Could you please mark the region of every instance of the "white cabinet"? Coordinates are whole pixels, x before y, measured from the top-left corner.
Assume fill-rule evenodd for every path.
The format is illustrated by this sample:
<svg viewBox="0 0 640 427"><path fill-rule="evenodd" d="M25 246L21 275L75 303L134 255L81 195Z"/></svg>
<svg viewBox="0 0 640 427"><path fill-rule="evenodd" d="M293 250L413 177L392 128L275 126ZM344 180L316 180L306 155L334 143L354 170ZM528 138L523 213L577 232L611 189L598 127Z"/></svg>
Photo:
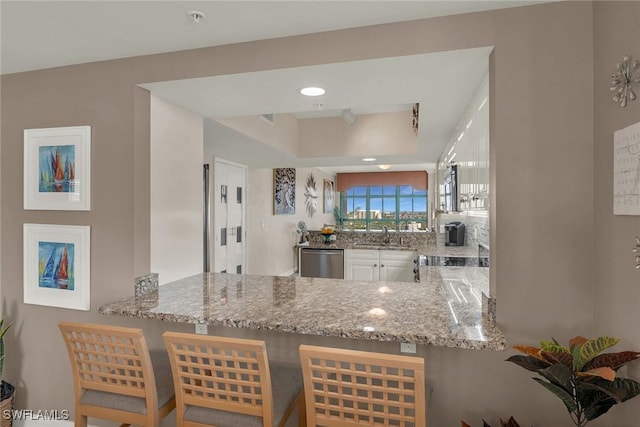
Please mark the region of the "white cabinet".
<svg viewBox="0 0 640 427"><path fill-rule="evenodd" d="M376 281L380 280L379 263L379 250L345 250L345 267L344 276L346 280Z"/></svg>
<svg viewBox="0 0 640 427"><path fill-rule="evenodd" d="M350 250L345 250L345 279L350 280L375 281L403 281L414 282L414 274L413 270L415 266L414 261L417 255L415 251L385 250L369 250L352 249Z"/></svg>

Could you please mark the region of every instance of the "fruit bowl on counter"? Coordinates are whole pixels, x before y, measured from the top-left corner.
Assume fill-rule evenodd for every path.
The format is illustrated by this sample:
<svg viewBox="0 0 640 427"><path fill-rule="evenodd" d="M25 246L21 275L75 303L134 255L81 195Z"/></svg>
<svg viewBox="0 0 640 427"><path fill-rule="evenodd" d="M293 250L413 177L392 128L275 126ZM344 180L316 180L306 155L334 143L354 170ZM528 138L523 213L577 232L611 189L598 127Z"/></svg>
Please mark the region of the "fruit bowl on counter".
<svg viewBox="0 0 640 427"><path fill-rule="evenodd" d="M321 228L320 233L320 234L324 236L324 243L328 243L327 244L331 242L331 237L334 233L335 231L333 227L329 227L325 225Z"/></svg>

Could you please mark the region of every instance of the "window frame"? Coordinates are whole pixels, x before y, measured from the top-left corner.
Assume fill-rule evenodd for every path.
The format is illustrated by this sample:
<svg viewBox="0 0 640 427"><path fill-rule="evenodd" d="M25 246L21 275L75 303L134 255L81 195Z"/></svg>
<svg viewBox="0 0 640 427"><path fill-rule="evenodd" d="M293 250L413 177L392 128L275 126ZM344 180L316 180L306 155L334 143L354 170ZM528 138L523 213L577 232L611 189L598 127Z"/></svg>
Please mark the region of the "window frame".
<svg viewBox="0 0 640 427"><path fill-rule="evenodd" d="M378 230L382 228L382 225L386 225L391 229L400 230L402 225L411 222L416 222L426 225L422 231L428 231L429 224L428 211L428 191L417 189L408 184L401 184L392 186L372 185L351 187L345 192L340 192L340 210L344 218L345 222L351 222L354 229L371 230ZM364 218L349 218L347 214L349 210L348 200L354 201L351 207L355 213L355 200L363 200L366 209ZM371 199L379 199L381 202L381 218L373 218L372 219ZM393 201L395 209L395 214L393 219L387 218L382 218L384 214L384 207L386 201ZM401 199L411 199L411 213L409 217L401 217ZM417 213L424 213L424 218L416 216L415 205L416 199L423 199L425 204L425 210ZM396 187L393 195L385 194L385 187ZM401 192L401 187L411 187L411 194L405 194ZM360 194L356 194L356 188L365 188L364 195ZM380 192L372 195L372 188L381 188ZM372 224L381 224L380 228L372 228ZM424 194L416 194L416 192L424 192Z"/></svg>

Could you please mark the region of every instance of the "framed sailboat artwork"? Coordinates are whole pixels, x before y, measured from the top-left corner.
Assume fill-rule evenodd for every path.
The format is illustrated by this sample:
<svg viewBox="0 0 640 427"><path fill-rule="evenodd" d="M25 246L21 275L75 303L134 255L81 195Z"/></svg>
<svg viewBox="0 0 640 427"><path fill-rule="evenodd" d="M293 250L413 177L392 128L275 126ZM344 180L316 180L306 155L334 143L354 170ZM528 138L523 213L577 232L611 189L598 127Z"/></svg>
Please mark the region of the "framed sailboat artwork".
<svg viewBox="0 0 640 427"><path fill-rule="evenodd" d="M81 226L38 224L24 224L23 228L24 274L24 303L80 310L90 310L90 226Z"/></svg>
<svg viewBox="0 0 640 427"><path fill-rule="evenodd" d="M91 170L91 126L75 126L24 130L24 210L90 210Z"/></svg>

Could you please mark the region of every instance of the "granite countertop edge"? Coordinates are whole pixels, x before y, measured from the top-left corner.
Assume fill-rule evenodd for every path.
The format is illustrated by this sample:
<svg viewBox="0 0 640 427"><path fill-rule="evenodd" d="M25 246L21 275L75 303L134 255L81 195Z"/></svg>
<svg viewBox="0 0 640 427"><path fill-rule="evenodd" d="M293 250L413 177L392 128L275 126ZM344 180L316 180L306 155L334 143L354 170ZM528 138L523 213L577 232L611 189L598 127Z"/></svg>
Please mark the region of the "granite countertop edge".
<svg viewBox="0 0 640 427"><path fill-rule="evenodd" d="M384 342L409 342L422 345L477 350L505 351L506 347L506 340L498 328L486 325L484 326L485 334L493 337L486 340L478 340L434 334L422 334L418 335L410 334L393 334L380 331L368 332L360 330L347 330L340 328L322 328L318 329L282 323L273 323L230 318L216 319L181 314L157 313L142 309L130 309L113 307L113 303L100 307L99 312L104 315L110 315L150 320L156 320L180 323L201 323L216 326L230 327L257 330L264 330L305 335L324 336L377 341Z"/></svg>

